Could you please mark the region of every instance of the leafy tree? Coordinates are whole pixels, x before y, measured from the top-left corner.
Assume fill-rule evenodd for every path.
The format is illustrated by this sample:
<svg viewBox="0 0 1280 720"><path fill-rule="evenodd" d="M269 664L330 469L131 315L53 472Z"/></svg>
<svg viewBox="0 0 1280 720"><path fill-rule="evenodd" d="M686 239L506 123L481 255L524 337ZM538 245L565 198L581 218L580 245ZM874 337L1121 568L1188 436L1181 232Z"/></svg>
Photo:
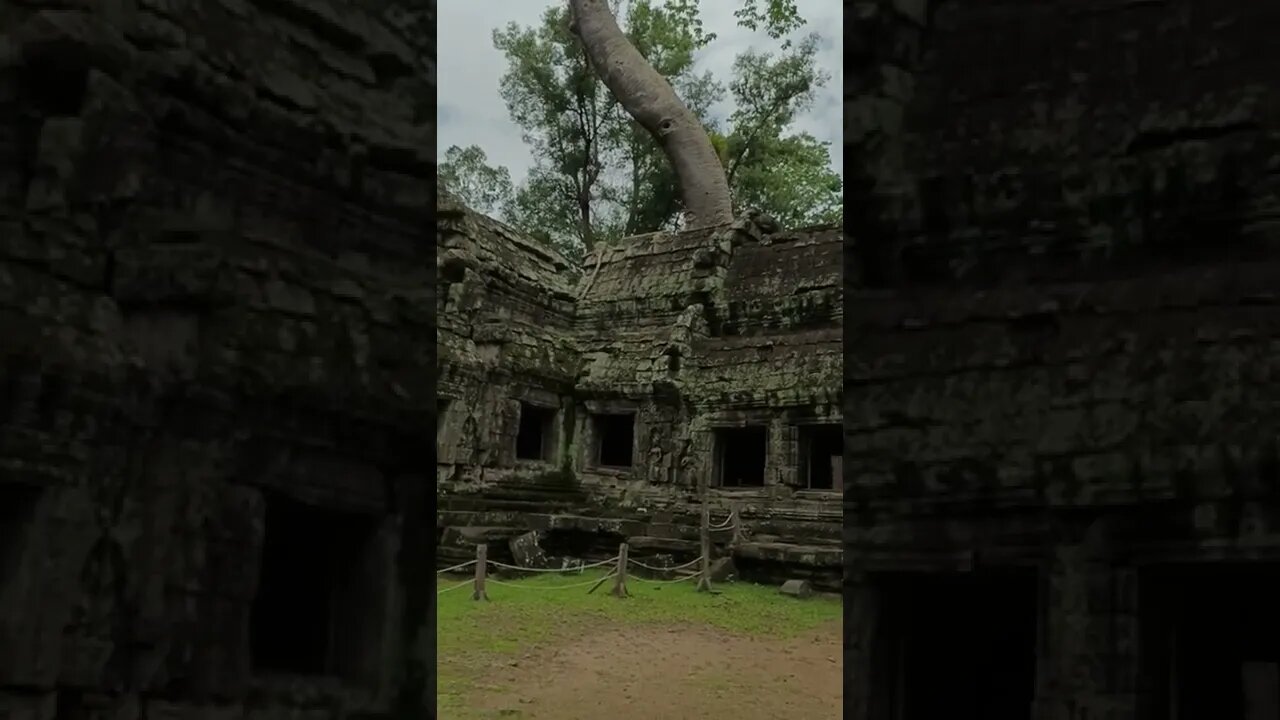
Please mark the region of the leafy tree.
<svg viewBox="0 0 1280 720"><path fill-rule="evenodd" d="M804 19L800 14L794 0L744 0L741 8L735 11L734 15L742 26L752 30L764 29L773 39L780 39L804 26ZM784 42L784 48L790 45Z"/></svg>
<svg viewBox="0 0 1280 720"><path fill-rule="evenodd" d="M608 3L601 0L569 0L573 32L579 37L596 73L625 109L659 144L671 165L680 189L681 199L691 226L715 224L731 218L733 210L727 173L720 153L698 117L680 97L661 71L620 28ZM773 38L780 38L804 24L794 0L744 0L743 6L734 13L740 24L750 29L764 28ZM696 17L696 0L673 0L667 7ZM699 39L707 40L698 26Z"/></svg>
<svg viewBox="0 0 1280 720"><path fill-rule="evenodd" d="M795 228L816 224L837 222L843 216L843 180L828 167L829 153L827 144L806 133L784 137L776 135L757 139L756 148L745 161L736 166L733 184L735 196L743 207L766 208L782 227Z"/></svg>
<svg viewBox="0 0 1280 720"><path fill-rule="evenodd" d="M693 227L720 223L732 219L732 206L728 183L724 168L703 123L681 98L671 84L628 38L619 26L608 3L601 0L569 0L572 18L572 30L581 40L592 68L622 106L657 142L674 170L681 194L681 201Z"/></svg>
<svg viewBox="0 0 1280 720"><path fill-rule="evenodd" d="M616 238L676 226L682 212L688 209L677 171L667 152L602 84L580 42L570 30L570 15L565 7L551 7L536 26L524 28L511 24L494 32L494 44L509 60L499 89L534 156L535 166L504 208L507 221L552 243L571 257ZM839 215L841 188L839 176L830 171L827 147L811 136L790 134L790 125L813 101L815 91L829 78L816 66L817 38L809 37L784 46L781 53L747 52L736 60L728 88L695 66L695 52L716 39L698 20L698 0L618 0L614 6L624 22L626 40L675 91L686 109L692 114L715 159L715 169L729 188L734 205L758 207L790 226L829 220ZM791 2L759 0L745 3L739 17L743 24L781 35L803 24ZM723 128L711 119L711 108L726 97L726 89L736 108Z"/></svg>
<svg viewBox="0 0 1280 720"><path fill-rule="evenodd" d="M513 200L513 186L507 168L490 166L486 154L480 147L473 145L463 148L455 145L446 149L444 161L438 165L438 178L441 183L475 211L490 215L500 214Z"/></svg>
<svg viewBox="0 0 1280 720"><path fill-rule="evenodd" d="M802 112L811 106L816 90L830 78L816 64L818 36L811 35L802 39L793 51L776 56L769 53L746 52L737 58L734 65L734 79L730 85L736 108L729 119L734 131L726 138L725 163L727 178L738 206L759 208L774 216L784 227L794 227L837 220L840 216L843 185L841 177L830 169L828 145L808 134L786 135L786 130Z"/></svg>
<svg viewBox="0 0 1280 720"><path fill-rule="evenodd" d="M536 164L526 184L517 193L510 219L521 227L547 226L564 246L579 244L589 251L601 237L606 240L657 226L652 208L672 207L673 176L650 137L629 117L596 76L589 59L570 29L568 9L554 6L545 11L540 25L525 29L513 23L494 32L494 45L508 57L508 69L501 81L500 92L513 118L533 152ZM659 8L647 0L637 0L628 4L627 18L632 37L656 66L679 86L693 111L703 118L723 90L707 77L692 74L693 52L710 40L698 21L696 1L680 0ZM564 218L573 218L574 229L568 234Z"/></svg>
<svg viewBox="0 0 1280 720"><path fill-rule="evenodd" d="M590 248L588 241L593 235L583 238L584 227L588 233L594 233L590 224L584 225L579 216L575 198L578 192L574 177L562 175L550 169L545 161L540 160L531 170L526 181L517 191L505 217L508 222L556 248L572 260L581 261L584 251Z"/></svg>

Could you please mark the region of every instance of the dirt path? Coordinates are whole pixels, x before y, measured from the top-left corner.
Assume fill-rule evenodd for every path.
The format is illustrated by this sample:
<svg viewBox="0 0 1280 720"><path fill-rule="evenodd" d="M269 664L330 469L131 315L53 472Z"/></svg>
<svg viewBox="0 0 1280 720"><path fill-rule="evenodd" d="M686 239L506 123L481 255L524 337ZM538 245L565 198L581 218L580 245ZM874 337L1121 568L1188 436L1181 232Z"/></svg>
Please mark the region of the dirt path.
<svg viewBox="0 0 1280 720"><path fill-rule="evenodd" d="M788 641L736 636L703 629L642 626L592 633L570 643L544 649L493 669L485 686L476 694L474 707L489 717L507 717L525 720L684 720L774 720L785 717L821 720L842 716L841 627L836 623Z"/></svg>

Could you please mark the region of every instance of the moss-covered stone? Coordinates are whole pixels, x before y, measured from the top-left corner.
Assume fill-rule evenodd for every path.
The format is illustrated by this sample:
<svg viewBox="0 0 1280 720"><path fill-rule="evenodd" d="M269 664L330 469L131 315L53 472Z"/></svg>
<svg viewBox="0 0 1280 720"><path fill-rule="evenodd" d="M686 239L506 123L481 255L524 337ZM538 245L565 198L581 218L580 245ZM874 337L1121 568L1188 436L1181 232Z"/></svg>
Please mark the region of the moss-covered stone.
<svg viewBox="0 0 1280 720"><path fill-rule="evenodd" d="M797 422L840 423L841 361L840 230L831 226L780 232L768 218L753 213L725 227L632 237L589 257L573 285L566 281L564 260L507 227L459 208L454 199L441 196L441 234L452 258L478 258L453 273L449 290L440 294L439 390L449 405L438 431L442 504L471 507L477 520L495 509L521 503L528 513L510 521L511 537L530 529L557 528L631 538L638 546L696 552L700 486L716 484L715 427L757 423L769 429L760 489L744 491L754 504L741 515L746 526L769 520L780 544L826 543L838 554L840 499L833 491L802 497L796 439ZM524 460L516 456L522 414L540 407L556 411L557 421L545 429L544 457ZM618 442L602 418L617 415L632 417L617 452L629 455L629 463L602 462L601 445ZM838 572L809 553L791 553L786 562L811 565L826 573L819 581L834 590ZM720 522L737 495L712 489L709 499ZM549 479L558 471L572 473L557 496ZM824 525L818 532L804 522L788 523L792 514ZM466 516L451 512L443 526L469 522ZM439 562L455 559L451 550Z"/></svg>

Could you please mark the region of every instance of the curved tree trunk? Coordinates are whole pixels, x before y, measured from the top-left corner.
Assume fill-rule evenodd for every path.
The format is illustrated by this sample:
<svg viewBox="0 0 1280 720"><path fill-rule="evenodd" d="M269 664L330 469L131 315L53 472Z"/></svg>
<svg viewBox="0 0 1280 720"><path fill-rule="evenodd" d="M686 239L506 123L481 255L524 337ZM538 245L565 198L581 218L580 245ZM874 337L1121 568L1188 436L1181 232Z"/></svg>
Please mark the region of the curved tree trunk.
<svg viewBox="0 0 1280 720"><path fill-rule="evenodd" d="M580 39L593 68L627 112L657 140L671 163L680 185L681 196L692 227L720 224L732 220L732 205L725 170L702 123L683 103L670 85L631 44L615 20L606 0L568 0L573 16L573 29Z"/></svg>

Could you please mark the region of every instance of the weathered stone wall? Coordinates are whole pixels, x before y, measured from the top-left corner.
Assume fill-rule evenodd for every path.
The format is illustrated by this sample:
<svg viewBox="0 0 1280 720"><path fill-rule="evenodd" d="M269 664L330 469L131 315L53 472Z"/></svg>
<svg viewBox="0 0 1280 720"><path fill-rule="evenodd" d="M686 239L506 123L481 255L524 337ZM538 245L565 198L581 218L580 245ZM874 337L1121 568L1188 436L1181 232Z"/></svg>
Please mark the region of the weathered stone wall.
<svg viewBox="0 0 1280 720"><path fill-rule="evenodd" d="M1280 17L1273 3L1181 1L1154 3L853 3L856 33L850 152L862 175L853 205L845 348L848 508L849 698L855 717L881 717L872 675L881 572L941 573L1019 564L1040 571L1042 622L1034 717L1134 717L1166 680L1141 675L1159 649L1140 649L1139 576L1174 562L1274 558L1280 548L1280 517L1273 509L1280 470L1275 376L1280 320L1275 289L1280 281L1280 98L1274 78L1280 57L1269 37Z"/></svg>
<svg viewBox="0 0 1280 720"><path fill-rule="evenodd" d="M859 194L850 223L858 244L852 276L873 287L958 281L973 285L1078 278L1085 268L1111 273L1253 253L1273 229L1280 202L1275 130L1280 112L1274 89L1275 52L1269 38L1279 12L1269 3L1187 0L1151 3L1100 0L1083 3L1051 2L977 6L965 2L853 3L848 146L855 153L850 182Z"/></svg>
<svg viewBox="0 0 1280 720"><path fill-rule="evenodd" d="M433 454L419 437L430 424L434 317L430 233L431 40L412 37L433 22L388 3L141 2L23 2L0 6L0 509L0 716L20 718L289 717L324 706L325 717L426 717L430 667L429 487ZM334 644L291 666L288 643L269 634L331 602L346 623ZM290 598L283 582L316 581L316 593ZM323 638L338 619L319 613L308 633ZM354 527L342 547L325 542L338 525ZM347 590L323 582L337 568L347 573Z"/></svg>
<svg viewBox="0 0 1280 720"><path fill-rule="evenodd" d="M537 402L559 407L560 399L572 389L578 357L569 340L573 296L563 273L568 267L564 259L499 223L467 210L444 194L438 208L439 233L438 272L440 287L437 304L441 320L437 335L439 376L437 395L449 404L438 425L439 467L466 473L478 481L485 468L510 466L514 460L514 436L520 400L530 395Z"/></svg>
<svg viewBox="0 0 1280 720"><path fill-rule="evenodd" d="M641 556L663 551L688 559L696 556L699 486L714 474L714 427L759 423L769 429L764 488L710 490L717 521L737 503L752 538L733 547L734 555L767 575L812 574L834 590L839 573L839 492L797 490L794 422L840 422L840 236L835 229L819 228L790 233L765 232L748 218L734 227L635 237L590 257L575 287L567 287L564 260L497 223L466 212L441 212L445 251L441 261L440 327L442 394L449 407L440 431L441 563L467 559L475 542L490 542L492 553L506 554L505 540L530 529L582 531L590 539L580 552L605 556L625 537ZM523 403L555 411L550 452L542 459L520 459L514 454ZM632 443L628 465L604 465L600 453L602 414L631 416Z"/></svg>

